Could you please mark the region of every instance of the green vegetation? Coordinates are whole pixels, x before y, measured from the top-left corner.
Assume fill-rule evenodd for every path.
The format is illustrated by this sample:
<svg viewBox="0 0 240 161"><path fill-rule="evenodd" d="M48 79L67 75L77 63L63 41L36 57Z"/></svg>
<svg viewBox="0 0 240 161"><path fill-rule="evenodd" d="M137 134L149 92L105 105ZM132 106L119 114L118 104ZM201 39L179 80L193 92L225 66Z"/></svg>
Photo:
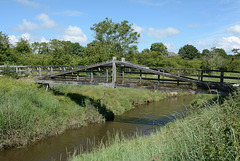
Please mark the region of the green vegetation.
<svg viewBox="0 0 240 161"><path fill-rule="evenodd" d="M46 91L45 88L39 88L37 84L23 80L18 80L7 77L0 77L0 149L2 149L25 145L33 141L39 140L47 136L54 135L62 133L65 129L78 127L86 125L88 123L102 122L107 119L108 120L114 119L114 115L122 114L125 111L134 108L134 105L145 103L152 101L157 101L171 95L169 93L159 92L153 92L148 90L130 89L115 89L104 87L76 86L67 86L62 85L58 86L52 91Z"/></svg>
<svg viewBox="0 0 240 161"><path fill-rule="evenodd" d="M102 145L91 153L87 154L82 154L69 159L73 161L84 160L96 160L100 161L113 160L157 160L239 160L240 154L240 117L239 119L240 111L240 95L239 91L225 99L207 95L198 95L193 102L191 108L196 109L188 112L184 118L178 118L175 122L169 123L165 126L161 128L161 130L149 136L136 136L132 139L128 138L124 138L117 134L107 145Z"/></svg>
<svg viewBox="0 0 240 161"><path fill-rule="evenodd" d="M10 44L8 35L0 31L0 65L6 64L25 65L88 65L111 60L114 56L118 58L125 57L126 61L140 64L152 67L186 68L190 68L222 70L240 70L240 58L239 49L233 49L232 52L236 55L227 55L224 49L217 48L205 49L201 52L192 45L187 44L180 48L178 52L178 56L169 56L167 47L161 42L154 43L146 49L139 52L136 45L140 36L140 34L134 31L132 24L125 20L118 23L112 21L112 19L106 18L103 21L96 23L90 28L93 32L95 39L85 47L77 43L53 39L48 42L35 42L31 43L22 37L16 44Z"/></svg>
<svg viewBox="0 0 240 161"><path fill-rule="evenodd" d="M112 111L115 115L120 115L124 112L126 111L134 108L134 105L145 104L149 102L158 101L170 96L171 96L170 93L164 92L155 92L148 90L141 89L141 90L138 89L120 88L113 89L109 87L97 87L91 86L93 87L85 86L76 86L60 85L55 88L55 92L58 93L63 93L70 96L71 95L72 97L76 96L81 99L78 100L80 104L82 100L86 97L97 102L103 106L108 110Z"/></svg>

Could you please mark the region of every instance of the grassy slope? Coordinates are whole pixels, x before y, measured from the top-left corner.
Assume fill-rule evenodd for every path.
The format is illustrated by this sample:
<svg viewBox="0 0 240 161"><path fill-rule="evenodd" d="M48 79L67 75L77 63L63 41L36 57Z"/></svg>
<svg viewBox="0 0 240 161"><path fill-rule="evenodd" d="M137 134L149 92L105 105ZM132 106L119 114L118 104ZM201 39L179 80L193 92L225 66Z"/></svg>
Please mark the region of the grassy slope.
<svg viewBox="0 0 240 161"><path fill-rule="evenodd" d="M80 86L59 86L53 91L46 92L44 88L38 88L38 85L30 82L1 77L0 80L0 149L24 145L36 140L38 140L50 135L55 135L63 132L66 128L77 127L93 122L100 122L104 121L104 117L107 119L112 119L114 115L121 114L125 111L134 108L133 104L140 104L152 101L157 101L170 95L168 93L154 92L146 90L130 89L116 89L100 87Z"/></svg>
<svg viewBox="0 0 240 161"><path fill-rule="evenodd" d="M208 96L200 95L202 96L197 97L193 103L193 108L197 109L190 113L184 118L179 118L176 122L170 123L159 131L149 136L140 136L135 139L126 139L116 136L107 146L103 145L92 153L84 154L70 158L72 161L85 160L94 160L98 161L115 160L113 161L122 160L130 161L135 160L178 160L238 160L240 156L240 117L239 119L240 111L240 95L236 94L235 96L229 98L222 104L217 102L209 104L203 103L205 99L213 99Z"/></svg>

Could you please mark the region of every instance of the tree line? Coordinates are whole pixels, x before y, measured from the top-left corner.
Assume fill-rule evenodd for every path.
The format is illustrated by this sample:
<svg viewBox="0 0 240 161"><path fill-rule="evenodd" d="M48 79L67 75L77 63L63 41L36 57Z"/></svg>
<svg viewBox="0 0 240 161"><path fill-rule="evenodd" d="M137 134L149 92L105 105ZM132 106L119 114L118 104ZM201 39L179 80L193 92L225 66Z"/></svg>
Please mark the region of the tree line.
<svg viewBox="0 0 240 161"><path fill-rule="evenodd" d="M192 45L187 44L180 48L178 52L178 56L173 56L169 57L167 48L163 43L159 42L153 43L150 48L145 49L139 52L136 45L140 36L140 34L134 31L131 24L125 20L119 23L112 22L112 19L107 18L99 23L95 23L90 29L94 32L94 40L85 46L85 47L76 42L53 39L48 42L35 42L31 43L26 39L22 38L14 45L10 43L8 35L0 31L0 64L21 65L88 65L111 60L114 55L119 58L124 57L128 61L148 66L155 67L189 68L213 69L224 70L240 70L240 49L233 49L234 55L227 55L224 49L218 48L205 49L200 53L197 48Z"/></svg>

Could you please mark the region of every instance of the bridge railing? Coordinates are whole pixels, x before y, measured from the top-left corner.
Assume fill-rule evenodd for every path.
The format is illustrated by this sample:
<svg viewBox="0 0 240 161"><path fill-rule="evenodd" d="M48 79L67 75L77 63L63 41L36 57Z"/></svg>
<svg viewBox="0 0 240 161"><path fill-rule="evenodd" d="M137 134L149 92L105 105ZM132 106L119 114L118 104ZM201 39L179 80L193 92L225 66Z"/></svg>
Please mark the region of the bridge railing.
<svg viewBox="0 0 240 161"><path fill-rule="evenodd" d="M176 68L155 68L151 68L151 69L165 73L169 73L174 74L179 77L184 77L195 80L199 81L203 81L215 83L229 83L233 84L237 83L238 85L240 82L240 71L211 70L205 69L198 69ZM152 84L159 83L172 84L183 85L190 84L190 83L179 80L172 79L165 76L160 75L156 75L152 73L148 73L137 69L121 66L118 66L116 73L116 82L121 83L125 82L132 83L139 83L143 84L147 82L154 83ZM94 82L92 81L105 82L112 82L112 66L102 66L95 68L76 73L70 73L63 76L57 77L60 79L65 79L80 81L87 81ZM12 68L17 72L19 76L36 76L40 77L45 75L49 75L62 72L69 70L80 68L81 66L54 65L53 65L41 66L9 66L8 67ZM7 66L1 66L0 67L0 74Z"/></svg>
<svg viewBox="0 0 240 161"><path fill-rule="evenodd" d="M3 70L4 72L4 68L10 68L14 71L20 76L40 76L48 75L65 71L79 68L81 66L77 66L59 65L55 65L39 66L41 65L35 66L9 66L1 65L0 68L0 75L1 77Z"/></svg>

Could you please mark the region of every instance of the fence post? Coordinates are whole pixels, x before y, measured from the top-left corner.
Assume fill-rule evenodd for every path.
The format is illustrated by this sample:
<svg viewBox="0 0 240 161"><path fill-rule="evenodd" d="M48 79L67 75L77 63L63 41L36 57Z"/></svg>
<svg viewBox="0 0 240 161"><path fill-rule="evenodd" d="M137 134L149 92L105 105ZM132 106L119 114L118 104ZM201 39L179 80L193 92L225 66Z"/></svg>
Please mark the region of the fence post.
<svg viewBox="0 0 240 161"><path fill-rule="evenodd" d="M53 74L53 67L51 67L51 74Z"/></svg>
<svg viewBox="0 0 240 161"><path fill-rule="evenodd" d="M115 88L116 78L116 62L115 64L116 57L113 57L112 66L112 88Z"/></svg>
<svg viewBox="0 0 240 161"><path fill-rule="evenodd" d="M79 72L77 72L77 82L79 79Z"/></svg>
<svg viewBox="0 0 240 161"><path fill-rule="evenodd" d="M106 81L108 84L108 68L106 68Z"/></svg>
<svg viewBox="0 0 240 161"><path fill-rule="evenodd" d="M203 81L203 70L201 70L201 81Z"/></svg>
<svg viewBox="0 0 240 161"><path fill-rule="evenodd" d="M222 85L224 81L224 72L222 70L221 73L220 84Z"/></svg>
<svg viewBox="0 0 240 161"><path fill-rule="evenodd" d="M91 78L90 82L92 83L94 78L93 77L93 71L91 69Z"/></svg>
<svg viewBox="0 0 240 161"><path fill-rule="evenodd" d="M39 67L39 75L41 76L42 75L41 72L41 67Z"/></svg>
<svg viewBox="0 0 240 161"><path fill-rule="evenodd" d="M140 77L139 82L141 85L142 74L142 70L140 70Z"/></svg>
<svg viewBox="0 0 240 161"><path fill-rule="evenodd" d="M48 66L48 68L48 76L50 73L49 74L50 69Z"/></svg>

